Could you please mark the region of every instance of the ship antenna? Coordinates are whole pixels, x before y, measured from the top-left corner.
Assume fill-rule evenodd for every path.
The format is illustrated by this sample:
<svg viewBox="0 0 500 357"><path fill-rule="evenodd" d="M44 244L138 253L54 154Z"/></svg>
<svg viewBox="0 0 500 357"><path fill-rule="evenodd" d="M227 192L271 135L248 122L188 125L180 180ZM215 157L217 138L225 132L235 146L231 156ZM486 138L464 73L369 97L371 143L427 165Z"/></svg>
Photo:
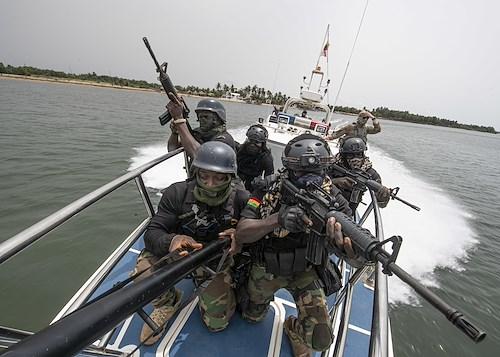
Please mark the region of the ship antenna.
<svg viewBox="0 0 500 357"><path fill-rule="evenodd" d="M335 108L338 99L345 79L350 63L358 38L365 16L369 2L369 0L367 0L365 6L359 25L356 35L347 64L340 84L339 89L335 98L334 105L333 107Z"/></svg>

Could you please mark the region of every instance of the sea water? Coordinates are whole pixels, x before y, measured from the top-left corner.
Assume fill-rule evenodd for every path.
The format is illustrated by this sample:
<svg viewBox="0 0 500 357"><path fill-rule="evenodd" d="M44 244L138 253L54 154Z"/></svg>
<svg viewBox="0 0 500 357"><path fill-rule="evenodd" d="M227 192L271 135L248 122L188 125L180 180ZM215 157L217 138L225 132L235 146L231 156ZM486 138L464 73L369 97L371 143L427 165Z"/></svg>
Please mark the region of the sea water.
<svg viewBox="0 0 500 357"><path fill-rule="evenodd" d="M496 356L500 348L500 303L498 257L500 253L500 214L498 209L500 173L497 155L500 151L500 137L484 133L381 120L382 133L369 136L369 155L386 186L401 188L399 196L423 208L419 213L394 200L382 211L385 236L401 235L404 241L397 263L489 333L487 339L477 346L450 324L428 304L395 277L389 278L389 293L391 304L391 323L396 356ZM167 102L161 94L29 81L0 80L0 241L7 239L65 205L145 162L165 153L169 129L160 126L157 118ZM35 331L49 323L58 311L120 242L146 215L142 201L132 183L112 194L110 198L85 211L34 245L0 266L0 325ZM224 102L228 116L228 129L241 142L248 125L271 112L271 107ZM163 187L182 178L167 161L144 176L145 183L157 203ZM188 105L194 110L198 99L187 97ZM335 120L350 121L354 118L337 114Z"/></svg>

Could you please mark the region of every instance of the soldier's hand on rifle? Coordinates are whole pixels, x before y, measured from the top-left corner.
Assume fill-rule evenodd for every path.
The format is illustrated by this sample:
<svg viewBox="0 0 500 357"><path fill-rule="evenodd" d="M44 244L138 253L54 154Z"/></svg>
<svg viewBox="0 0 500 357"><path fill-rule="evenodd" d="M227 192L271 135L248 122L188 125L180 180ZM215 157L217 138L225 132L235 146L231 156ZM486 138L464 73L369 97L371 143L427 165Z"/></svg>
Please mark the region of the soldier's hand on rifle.
<svg viewBox="0 0 500 357"><path fill-rule="evenodd" d="M270 187L273 182L276 181L278 175L276 174L272 174L263 178L259 176L255 177L252 181L252 185L255 191L261 191L266 192Z"/></svg>
<svg viewBox="0 0 500 357"><path fill-rule="evenodd" d="M385 186L381 186L379 190L376 193L377 200L380 202L388 202L390 198L390 193L391 193L390 189Z"/></svg>
<svg viewBox="0 0 500 357"><path fill-rule="evenodd" d="M203 246L202 244L195 241L192 237L185 235L175 235L170 243L169 252L178 251L180 256L184 256L188 255L190 250L200 250Z"/></svg>
<svg viewBox="0 0 500 357"><path fill-rule="evenodd" d="M339 178L334 178L332 179L332 183L339 188L344 189L351 189L356 182L356 181L348 177L337 177Z"/></svg>
<svg viewBox="0 0 500 357"><path fill-rule="evenodd" d="M179 99L171 93L167 93L170 100L166 107L174 120L181 119L183 118L183 105Z"/></svg>
<svg viewBox="0 0 500 357"><path fill-rule="evenodd" d="M302 232L306 231L307 227L312 226L312 222L310 219L300 207L296 206L290 206L282 205L279 212L278 217L278 223L285 229L292 233Z"/></svg>
<svg viewBox="0 0 500 357"><path fill-rule="evenodd" d="M356 258L356 254L352 246L352 243L349 237L344 237L341 224L337 222L334 217L330 217L327 222L326 227L326 232L328 237L333 240L337 248L338 248L344 252L348 258Z"/></svg>
<svg viewBox="0 0 500 357"><path fill-rule="evenodd" d="M235 235L236 229L234 228L230 228L223 231L218 234L219 239L222 239L229 238L231 242L230 253L231 254L233 255L239 253L241 250L241 245L240 245L236 242Z"/></svg>

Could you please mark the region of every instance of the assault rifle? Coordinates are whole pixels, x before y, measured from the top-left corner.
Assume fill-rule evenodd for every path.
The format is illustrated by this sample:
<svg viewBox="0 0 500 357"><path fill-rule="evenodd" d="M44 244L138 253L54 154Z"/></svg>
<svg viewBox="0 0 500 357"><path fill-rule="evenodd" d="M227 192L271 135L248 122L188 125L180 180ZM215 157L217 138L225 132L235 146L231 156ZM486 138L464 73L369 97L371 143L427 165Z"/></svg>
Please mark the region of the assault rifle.
<svg viewBox="0 0 500 357"><path fill-rule="evenodd" d="M376 181L371 179L367 174L358 170L348 170L336 164L332 164L331 167L333 170L339 172L345 176L353 179L357 183L367 187L374 192L378 192L382 185ZM410 203L407 201L397 196L400 188L396 187L394 188L390 188L390 197L401 202L418 211L420 211L420 207Z"/></svg>
<svg viewBox="0 0 500 357"><path fill-rule="evenodd" d="M323 247L323 252L326 242L326 221L333 216L342 226L342 230L345 236L350 238L356 252L364 263L381 263L384 273L388 275L394 274L411 287L422 297L442 313L451 322L475 342L481 342L487 334L480 330L465 318L461 312L451 306L415 279L395 263L398 254L402 243L402 237L394 236L380 242L367 229L363 228L354 222L351 217L337 210L339 205L331 195L318 185L314 183L310 184L306 189L299 189L288 179L284 178L282 182L282 192L283 202L289 205L294 204L302 208L313 223L310 229L310 237L313 241L310 250L308 245L306 258L314 264L310 259L322 258L320 254L314 254L308 257L308 253L313 253L319 247ZM391 241L392 244L392 253L387 252L383 246Z"/></svg>
<svg viewBox="0 0 500 357"><path fill-rule="evenodd" d="M187 119L190 111L185 102L178 94L167 72L168 63L165 62L160 66L150 45L147 38L143 36L143 41L151 56L155 64L156 70L159 74L159 79L165 92L168 97L170 92L175 98L179 100L183 107L183 117ZM168 110L159 116L160 122L162 126L168 123L172 118L172 117Z"/></svg>

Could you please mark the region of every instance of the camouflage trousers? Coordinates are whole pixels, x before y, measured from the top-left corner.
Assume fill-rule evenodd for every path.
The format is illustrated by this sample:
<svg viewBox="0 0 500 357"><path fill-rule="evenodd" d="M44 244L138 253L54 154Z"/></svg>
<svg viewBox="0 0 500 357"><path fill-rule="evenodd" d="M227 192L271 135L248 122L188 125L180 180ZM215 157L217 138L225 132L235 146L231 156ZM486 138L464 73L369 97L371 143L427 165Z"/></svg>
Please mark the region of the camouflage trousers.
<svg viewBox="0 0 500 357"><path fill-rule="evenodd" d="M254 322L262 321L265 317L269 309L269 304L274 298L274 293L281 288L286 288L293 296L297 307L298 315L298 323L294 324L293 330L289 336L295 342L304 344L308 347L318 351L324 351L330 346L333 340L333 333L329 323L329 318L325 295L323 289L313 282L319 280L316 271L312 268L308 271L297 273L291 276L276 276L266 272L265 267L254 264L251 269L248 284L247 290L249 297L249 304L242 314L245 319Z"/></svg>
<svg viewBox="0 0 500 357"><path fill-rule="evenodd" d="M233 263L232 258L228 257L224 263L222 268L201 292L199 295L199 308L203 322L210 331L215 332L223 330L227 327L236 307L236 301L233 288L233 284L230 269ZM132 274L142 271L148 268L160 259L147 250L143 250L137 260L135 268ZM152 304L155 308L163 306L174 306L179 292L175 293L177 289L173 287L152 301ZM194 271L194 278L199 285L209 277L207 272L201 268ZM138 281L152 274L151 273L148 269L135 280Z"/></svg>

